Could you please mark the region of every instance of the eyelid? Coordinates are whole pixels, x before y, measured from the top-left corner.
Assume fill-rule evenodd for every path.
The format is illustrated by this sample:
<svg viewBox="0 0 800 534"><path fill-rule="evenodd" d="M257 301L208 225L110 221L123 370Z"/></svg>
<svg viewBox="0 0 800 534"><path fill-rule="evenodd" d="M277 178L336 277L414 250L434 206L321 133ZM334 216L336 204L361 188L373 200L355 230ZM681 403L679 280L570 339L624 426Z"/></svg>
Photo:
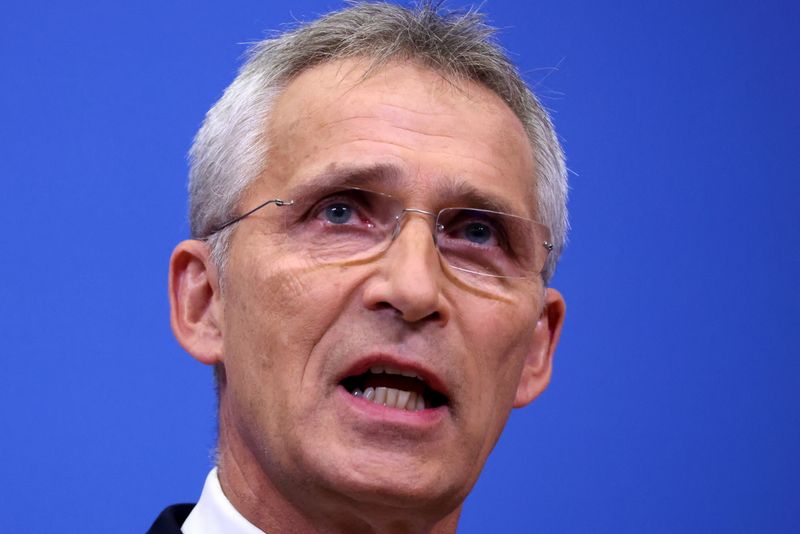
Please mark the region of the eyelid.
<svg viewBox="0 0 800 534"><path fill-rule="evenodd" d="M306 210L302 220L308 221L314 219L325 218L324 212L326 209L339 203L346 204L350 210L354 219L347 222L351 225L361 223L370 223L375 214L370 211L372 207L367 200L368 192L354 188L346 189L335 189L330 192L323 192L321 196L315 201L312 199L309 203L313 202L310 207Z"/></svg>
<svg viewBox="0 0 800 534"><path fill-rule="evenodd" d="M506 249L510 247L507 229L496 219L499 217L491 212L466 208L462 208L455 212L455 216L444 226L443 232L446 234L450 232L465 229L467 225L474 223L484 224L491 230L492 234L491 239L496 242L491 245L474 244L474 246L496 246ZM459 238L461 241L465 238Z"/></svg>
<svg viewBox="0 0 800 534"><path fill-rule="evenodd" d="M453 215L446 221L445 228L456 224L461 226L475 222L483 223L490 227L499 231L503 231L503 225L497 222L497 216L490 213L470 208L451 208L441 211L447 211L452 210Z"/></svg>
<svg viewBox="0 0 800 534"><path fill-rule="evenodd" d="M349 192L349 190L332 190L334 191L318 193L303 200L302 204L307 206L308 211L316 213L336 202L347 202L358 203L353 201L352 196Z"/></svg>

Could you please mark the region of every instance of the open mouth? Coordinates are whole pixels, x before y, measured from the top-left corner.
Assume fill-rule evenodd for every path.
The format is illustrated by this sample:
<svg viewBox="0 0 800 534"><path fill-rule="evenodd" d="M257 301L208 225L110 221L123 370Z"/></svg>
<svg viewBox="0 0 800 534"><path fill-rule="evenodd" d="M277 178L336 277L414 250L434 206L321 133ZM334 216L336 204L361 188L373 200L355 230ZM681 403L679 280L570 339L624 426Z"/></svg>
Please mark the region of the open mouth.
<svg viewBox="0 0 800 534"><path fill-rule="evenodd" d="M352 395L370 402L392 408L409 411L417 411L447 405L447 397L431 387L413 371L402 371L386 366L375 365L371 367L364 373L347 377L341 381L341 385Z"/></svg>

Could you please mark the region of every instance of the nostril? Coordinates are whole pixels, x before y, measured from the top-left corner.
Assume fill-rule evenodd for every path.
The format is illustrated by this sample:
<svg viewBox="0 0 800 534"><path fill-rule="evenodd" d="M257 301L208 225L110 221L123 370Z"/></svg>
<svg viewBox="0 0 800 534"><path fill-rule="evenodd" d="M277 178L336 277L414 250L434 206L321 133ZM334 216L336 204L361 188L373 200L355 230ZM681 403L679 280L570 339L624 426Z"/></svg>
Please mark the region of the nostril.
<svg viewBox="0 0 800 534"><path fill-rule="evenodd" d="M380 301L371 306L370 309L374 311L387 310L391 310L396 315L408 322L428 321L437 322L441 320L443 316L438 310L433 310L426 315L417 315L415 309L402 309L393 305L389 302L385 301Z"/></svg>
<svg viewBox="0 0 800 534"><path fill-rule="evenodd" d="M403 320L409 323L419 323L438 322L441 320L442 316L439 311L433 310L427 313L421 309L415 308L403 310L397 310L398 314L402 317Z"/></svg>
<svg viewBox="0 0 800 534"><path fill-rule="evenodd" d="M398 310L388 302L384 301L382 301L375 304L371 307L371 309L376 310L381 310L383 309L394 310L398 312L400 311Z"/></svg>
<svg viewBox="0 0 800 534"><path fill-rule="evenodd" d="M440 312L436 311L432 311L428 316L422 318L421 320L430 321L431 321L435 322L440 320L441 316Z"/></svg>

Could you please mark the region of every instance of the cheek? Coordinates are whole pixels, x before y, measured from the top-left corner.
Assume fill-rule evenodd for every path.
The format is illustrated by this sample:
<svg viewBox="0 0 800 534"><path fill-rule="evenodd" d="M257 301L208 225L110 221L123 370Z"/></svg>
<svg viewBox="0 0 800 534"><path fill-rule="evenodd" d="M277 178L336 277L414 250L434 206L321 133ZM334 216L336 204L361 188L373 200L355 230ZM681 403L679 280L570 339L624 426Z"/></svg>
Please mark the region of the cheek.
<svg viewBox="0 0 800 534"><path fill-rule="evenodd" d="M533 306L510 305L503 303L498 303L481 314L483 320L476 321L468 331L474 332L472 346L482 348L474 353L474 372L479 384L477 390L481 392L480 405L492 410L507 411L511 408L523 367L534 340L534 330L536 322Z"/></svg>
<svg viewBox="0 0 800 534"><path fill-rule="evenodd" d="M226 288L225 300L226 348L230 354L225 355L229 365L232 357L248 357L253 360L248 367L256 367L263 371L271 371L279 366L284 374L291 367L304 368L314 347L340 313L345 298L342 279L331 269L277 251L268 258L240 262L235 270L231 268L226 274L227 278L235 283ZM255 259L255 253L247 256Z"/></svg>
<svg viewBox="0 0 800 534"><path fill-rule="evenodd" d="M469 381L472 391L467 400L469 408L465 412L469 429L469 436L464 443L474 443L477 447L471 452L473 465L482 465L496 444L506 423L512 409L526 353L521 338L515 343L510 342L500 343L509 332L495 324L495 328L484 331L484 342L480 345L484 350L475 350L470 354L473 359L472 372L473 380Z"/></svg>
<svg viewBox="0 0 800 534"><path fill-rule="evenodd" d="M286 428L287 421L295 417L298 388L309 369L308 362L315 346L326 329L327 317L337 315L325 303L333 302L330 292L338 289L338 283L320 283L326 279L304 263L290 262L285 256L279 261L241 261L235 264L232 256L225 274L229 283L225 285L224 302L224 355L229 401L238 407L233 413L250 415L246 419L258 418L261 422L255 427L265 429Z"/></svg>
<svg viewBox="0 0 800 534"><path fill-rule="evenodd" d="M281 358L274 357L282 352L284 337L290 334L284 330L291 324L287 318L296 314L290 308L298 302L298 296L303 294L303 287L300 280L283 272L277 262L258 257L251 249L242 254L231 255L226 266L223 293L224 315L224 327L223 336L225 347L224 360L229 381L236 383L267 379Z"/></svg>

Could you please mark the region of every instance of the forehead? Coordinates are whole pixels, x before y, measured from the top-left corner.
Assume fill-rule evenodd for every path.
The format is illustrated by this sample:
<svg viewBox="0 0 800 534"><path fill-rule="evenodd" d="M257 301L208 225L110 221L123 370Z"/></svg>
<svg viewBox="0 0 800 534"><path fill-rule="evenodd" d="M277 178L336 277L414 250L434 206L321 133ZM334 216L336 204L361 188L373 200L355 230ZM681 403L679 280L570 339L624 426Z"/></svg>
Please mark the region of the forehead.
<svg viewBox="0 0 800 534"><path fill-rule="evenodd" d="M432 70L411 62L392 62L365 76L369 63L363 60L347 60L323 64L303 72L292 81L275 101L267 128L269 151L266 171L254 186L257 195L283 193L325 181L339 180L390 192L418 195L436 201L460 200L436 197L483 194L509 206L510 211L533 216L535 168L530 146L521 122L511 110L494 92L474 82L448 80Z"/></svg>

